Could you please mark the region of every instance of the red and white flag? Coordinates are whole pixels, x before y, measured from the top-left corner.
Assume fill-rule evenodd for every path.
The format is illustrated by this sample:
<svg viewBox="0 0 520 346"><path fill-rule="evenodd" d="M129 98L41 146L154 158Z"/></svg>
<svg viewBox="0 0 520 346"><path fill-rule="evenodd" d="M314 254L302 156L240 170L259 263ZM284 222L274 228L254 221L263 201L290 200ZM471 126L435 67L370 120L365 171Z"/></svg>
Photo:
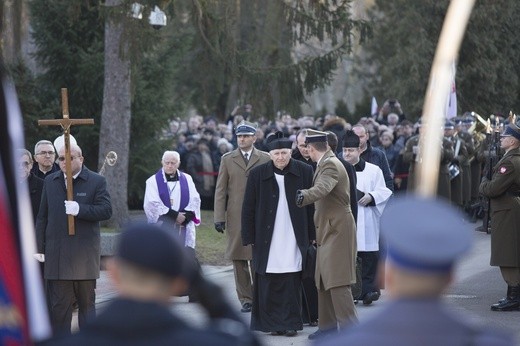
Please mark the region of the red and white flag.
<svg viewBox="0 0 520 346"><path fill-rule="evenodd" d="M39 269L38 262L32 257L36 252L36 242L29 193L27 184L18 184L16 180L17 176L15 170L17 163L15 149L24 147L22 119L17 97L14 87L0 66L1 77L0 84L0 232L0 306L1 313L0 324L0 345L29 345L50 337L51 332Z"/></svg>

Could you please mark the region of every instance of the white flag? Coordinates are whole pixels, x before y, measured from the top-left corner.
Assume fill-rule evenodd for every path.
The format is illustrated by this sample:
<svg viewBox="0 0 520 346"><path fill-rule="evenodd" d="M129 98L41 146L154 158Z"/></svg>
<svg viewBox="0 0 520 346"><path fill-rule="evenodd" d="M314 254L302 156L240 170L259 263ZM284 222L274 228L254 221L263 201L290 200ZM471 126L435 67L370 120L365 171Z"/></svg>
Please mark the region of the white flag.
<svg viewBox="0 0 520 346"><path fill-rule="evenodd" d="M373 95L371 102L371 115L377 115L378 113L378 105L375 97Z"/></svg>
<svg viewBox="0 0 520 346"><path fill-rule="evenodd" d="M455 78L456 70L455 63L453 63L452 68L452 81L449 94L447 99L446 110L446 119L451 119L457 116L457 100L456 91Z"/></svg>

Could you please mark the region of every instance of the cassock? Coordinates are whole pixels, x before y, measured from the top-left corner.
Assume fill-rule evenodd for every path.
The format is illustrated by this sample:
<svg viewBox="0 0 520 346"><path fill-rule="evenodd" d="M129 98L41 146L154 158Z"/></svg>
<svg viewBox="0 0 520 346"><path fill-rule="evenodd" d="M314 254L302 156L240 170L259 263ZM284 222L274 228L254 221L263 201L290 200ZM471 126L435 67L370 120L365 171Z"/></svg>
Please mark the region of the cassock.
<svg viewBox="0 0 520 346"><path fill-rule="evenodd" d="M297 208L295 201L296 191L301 188L312 186L312 167L296 160L292 159L282 172L269 162L254 168L249 176L245 193L242 214L242 244L254 244L252 267L254 274L254 282L253 303L251 319L251 329L267 332L298 330L303 329L301 297L301 272L305 262L307 248L314 237L314 225L312 221L312 208Z"/></svg>
<svg viewBox="0 0 520 346"><path fill-rule="evenodd" d="M185 246L194 249L196 240L196 231L195 226L200 225L200 207L201 201L200 196L196 189L192 178L190 175L178 170L174 176L167 178L162 168L156 174L147 179L143 207L149 223L162 223L161 216L167 214L170 209L179 212L190 212L194 213L193 219L185 225L181 226L175 224L174 229L184 241Z"/></svg>
<svg viewBox="0 0 520 346"><path fill-rule="evenodd" d="M356 187L357 189L358 200L368 192L374 200L366 206L358 205L357 232L357 245L358 255L362 260L362 293L360 298L369 292L378 292L378 289L374 283L376 274L379 257L379 244L380 218L388 200L393 192L386 185L381 169L377 166L361 159L355 166L357 179Z"/></svg>

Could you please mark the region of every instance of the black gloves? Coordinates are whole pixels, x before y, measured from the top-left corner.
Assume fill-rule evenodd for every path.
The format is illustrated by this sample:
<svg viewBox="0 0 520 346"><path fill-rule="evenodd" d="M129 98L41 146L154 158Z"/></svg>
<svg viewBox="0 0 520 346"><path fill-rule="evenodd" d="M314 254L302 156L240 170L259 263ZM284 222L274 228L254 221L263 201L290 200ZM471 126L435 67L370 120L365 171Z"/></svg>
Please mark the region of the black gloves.
<svg viewBox="0 0 520 346"><path fill-rule="evenodd" d="M175 223L179 212L172 209L170 209L167 213L160 216L158 220L161 221L163 221L165 223Z"/></svg>
<svg viewBox="0 0 520 346"><path fill-rule="evenodd" d="M302 207L301 206L303 202L304 197L302 192L300 191L302 190L297 190L296 197L296 204L298 207Z"/></svg>
<svg viewBox="0 0 520 346"><path fill-rule="evenodd" d="M195 215L193 211L186 211L184 212L185 220L182 224L184 226L185 226L195 218Z"/></svg>
<svg viewBox="0 0 520 346"><path fill-rule="evenodd" d="M215 230L220 233L224 233L223 232L225 229L225 222L216 222L215 225Z"/></svg>

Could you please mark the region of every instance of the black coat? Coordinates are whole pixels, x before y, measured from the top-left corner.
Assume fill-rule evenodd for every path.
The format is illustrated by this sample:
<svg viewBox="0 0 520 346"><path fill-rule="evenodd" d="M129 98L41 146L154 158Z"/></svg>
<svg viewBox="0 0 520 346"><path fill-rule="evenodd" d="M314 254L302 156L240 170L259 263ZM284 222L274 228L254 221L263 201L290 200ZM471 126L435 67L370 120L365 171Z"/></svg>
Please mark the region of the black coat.
<svg viewBox="0 0 520 346"><path fill-rule="evenodd" d="M276 215L279 196L279 189L275 176L273 163L271 161L254 168L250 173L247 182L242 211L242 245L254 244L252 266L255 272L259 274L265 274ZM313 218L314 212L313 205L302 208L296 207L296 192L300 189L309 189L312 185L313 171L311 166L297 160L291 159L287 167L284 181L287 202L289 207L289 212L295 233L296 240L302 256L302 264L306 264L306 253L311 240L316 238Z"/></svg>
<svg viewBox="0 0 520 346"><path fill-rule="evenodd" d="M44 181L36 176L32 173L30 173L27 179L28 183L28 187L30 195L32 209L33 217L33 221L36 222L37 215L38 215L41 198L43 189Z"/></svg>
<svg viewBox="0 0 520 346"><path fill-rule="evenodd" d="M106 188L106 181L104 177L87 169L84 165L77 178L73 180L73 198L79 205L79 213L75 218L75 236L68 235L67 215L65 211L66 189L64 175L61 171L53 173L45 179L40 208L36 224L36 229L38 252L45 254L45 279L56 280L91 280L99 278L100 262L100 228L99 221L110 219L112 212L112 208L109 194Z"/></svg>
<svg viewBox="0 0 520 346"><path fill-rule="evenodd" d="M163 306L156 303L130 300L119 298L113 301L99 315L77 334L67 337L51 340L43 345L122 345L126 346L149 345L159 346L164 345L209 345L213 346L242 345L242 339L235 335L229 334L211 326L201 329L196 329L174 315L169 311L167 306ZM236 324L231 326L236 328Z"/></svg>

